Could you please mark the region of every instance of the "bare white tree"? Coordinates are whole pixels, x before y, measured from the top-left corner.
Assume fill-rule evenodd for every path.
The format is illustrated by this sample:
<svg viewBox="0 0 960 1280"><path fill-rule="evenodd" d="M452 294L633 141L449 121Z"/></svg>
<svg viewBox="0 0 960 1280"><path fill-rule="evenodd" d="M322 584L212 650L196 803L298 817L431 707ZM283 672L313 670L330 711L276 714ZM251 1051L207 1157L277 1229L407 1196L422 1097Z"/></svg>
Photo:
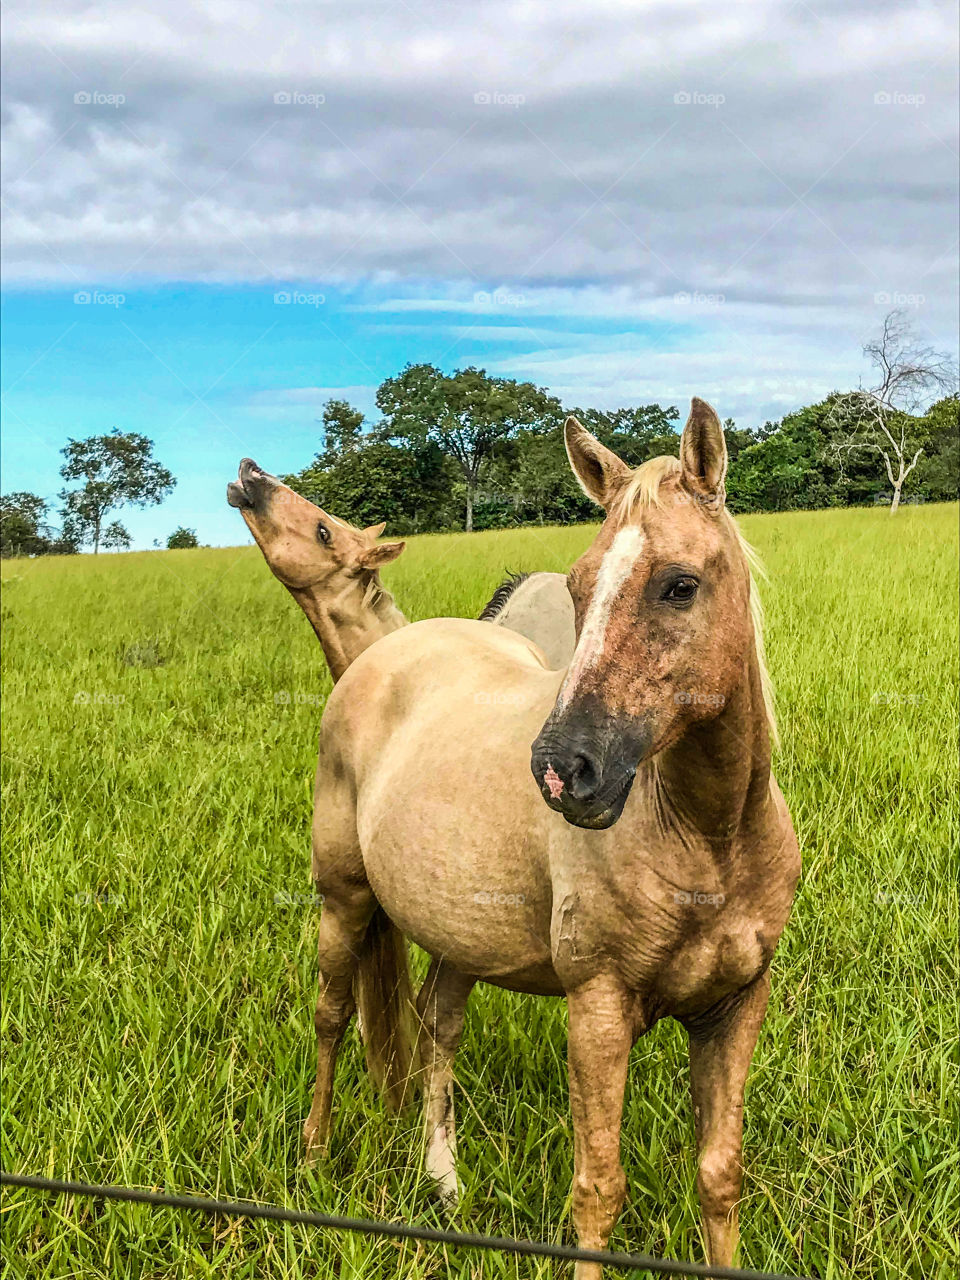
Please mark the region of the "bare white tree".
<svg viewBox="0 0 960 1280"><path fill-rule="evenodd" d="M920 420L918 416L933 398L951 393L956 385L956 367L950 356L922 344L914 335L909 318L903 310L893 310L885 317L880 336L864 345L863 351L875 369L875 386L838 396L830 416L840 435L830 448L841 464L853 453L874 452L882 458L892 488L891 515L899 508L904 482L916 466L923 451L919 432Z"/></svg>

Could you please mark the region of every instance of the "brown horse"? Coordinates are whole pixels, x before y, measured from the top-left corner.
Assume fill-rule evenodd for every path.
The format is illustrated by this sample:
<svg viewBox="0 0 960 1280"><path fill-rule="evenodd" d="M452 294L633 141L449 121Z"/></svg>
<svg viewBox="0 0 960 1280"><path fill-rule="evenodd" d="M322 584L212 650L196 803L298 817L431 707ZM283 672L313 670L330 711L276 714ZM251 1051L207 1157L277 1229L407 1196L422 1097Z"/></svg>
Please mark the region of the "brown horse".
<svg viewBox="0 0 960 1280"><path fill-rule="evenodd" d="M237 480L227 486L227 502L238 509L273 573L289 591L308 618L322 646L335 683L352 661L380 637L408 623L379 578L379 568L402 554L405 542L376 543L386 526L382 523L362 530L322 510L246 457L240 464ZM574 610L564 574L541 572L508 577L484 609L480 619L524 633L542 648L550 666L557 669L568 664L575 644Z"/></svg>
<svg viewBox="0 0 960 1280"><path fill-rule="evenodd" d="M656 459L634 472L570 418L565 435L571 463L585 490L607 510L600 534L569 575L579 631L576 653L567 673L550 672L536 646L505 629L453 618L416 623L386 637L355 661L331 694L323 720L315 793L313 875L324 900L319 932L318 1062L313 1104L304 1130L309 1153L323 1149L329 1136L334 1068L340 1040L355 1006L374 1035L366 1051L388 1097L400 1099L412 1064L404 1025L410 998L404 934L434 957L416 1004L428 1167L448 1199L457 1196L452 1078L467 996L478 979L518 991L566 996L569 1012L568 1061L574 1140L573 1217L581 1246L604 1248L626 1195L618 1138L629 1054L634 1041L665 1015L678 1019L688 1032L702 1212L709 1260L730 1264L737 1242L744 1081L768 1000L770 961L790 910L800 867L791 818L769 767L772 729L756 603L745 547L724 506L725 442L715 411L695 399L677 459ZM600 1266L581 1263L576 1280L597 1280Z"/></svg>

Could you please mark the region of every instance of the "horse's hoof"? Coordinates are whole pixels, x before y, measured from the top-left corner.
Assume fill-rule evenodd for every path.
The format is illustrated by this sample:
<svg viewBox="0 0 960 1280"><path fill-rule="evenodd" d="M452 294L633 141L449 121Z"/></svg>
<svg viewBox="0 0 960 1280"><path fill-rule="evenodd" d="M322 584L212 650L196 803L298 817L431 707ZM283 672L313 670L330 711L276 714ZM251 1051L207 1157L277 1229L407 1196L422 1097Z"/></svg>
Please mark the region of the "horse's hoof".
<svg viewBox="0 0 960 1280"><path fill-rule="evenodd" d="M308 1121L303 1130L304 1156L305 1167L312 1168L326 1155L327 1141L321 1137L317 1128Z"/></svg>
<svg viewBox="0 0 960 1280"><path fill-rule="evenodd" d="M436 1192L442 1208L448 1213L452 1214L458 1207L461 1193L459 1183L455 1175L439 1179L436 1184Z"/></svg>
<svg viewBox="0 0 960 1280"><path fill-rule="evenodd" d="M444 1208L449 1211L456 1208L460 1198L460 1188L456 1170L455 1157L450 1140L443 1125L438 1125L427 1145L425 1162L427 1171L434 1182L437 1194Z"/></svg>
<svg viewBox="0 0 960 1280"><path fill-rule="evenodd" d="M446 1213L456 1213L460 1205L460 1187L454 1187L452 1191L441 1187L435 1190L440 1202L440 1207Z"/></svg>

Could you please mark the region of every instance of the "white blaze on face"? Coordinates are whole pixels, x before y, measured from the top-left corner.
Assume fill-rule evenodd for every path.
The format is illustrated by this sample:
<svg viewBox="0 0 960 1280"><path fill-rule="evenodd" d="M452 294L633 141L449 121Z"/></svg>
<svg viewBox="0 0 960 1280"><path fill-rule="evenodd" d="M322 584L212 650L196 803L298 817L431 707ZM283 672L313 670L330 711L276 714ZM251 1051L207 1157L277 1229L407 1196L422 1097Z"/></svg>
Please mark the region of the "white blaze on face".
<svg viewBox="0 0 960 1280"><path fill-rule="evenodd" d="M642 530L636 526L619 530L601 561L592 598L585 617L580 637L570 666L559 693L559 705L564 708L570 701L583 674L599 662L603 654L607 625L611 608L622 586L629 576L642 550L645 539Z"/></svg>

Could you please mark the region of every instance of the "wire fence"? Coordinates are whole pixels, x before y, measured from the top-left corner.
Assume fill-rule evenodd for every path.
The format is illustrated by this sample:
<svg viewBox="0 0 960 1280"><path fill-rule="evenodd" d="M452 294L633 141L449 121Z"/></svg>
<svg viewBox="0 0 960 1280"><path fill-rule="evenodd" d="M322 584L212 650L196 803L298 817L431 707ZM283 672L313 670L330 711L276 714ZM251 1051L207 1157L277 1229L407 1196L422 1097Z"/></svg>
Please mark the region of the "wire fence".
<svg viewBox="0 0 960 1280"><path fill-rule="evenodd" d="M425 1226L331 1215L245 1201L235 1202L143 1190L136 1188L48 1178L0 1171L0 1185L46 1192L56 1195L73 1195L105 1200L141 1203L157 1208L167 1208L235 1218L262 1219L320 1228L434 1243L453 1248L483 1250L568 1261L598 1262L613 1270L700 1277L706 1280L811 1280L804 1276L688 1262L617 1252L589 1250L537 1241L488 1236L435 1229Z"/></svg>

